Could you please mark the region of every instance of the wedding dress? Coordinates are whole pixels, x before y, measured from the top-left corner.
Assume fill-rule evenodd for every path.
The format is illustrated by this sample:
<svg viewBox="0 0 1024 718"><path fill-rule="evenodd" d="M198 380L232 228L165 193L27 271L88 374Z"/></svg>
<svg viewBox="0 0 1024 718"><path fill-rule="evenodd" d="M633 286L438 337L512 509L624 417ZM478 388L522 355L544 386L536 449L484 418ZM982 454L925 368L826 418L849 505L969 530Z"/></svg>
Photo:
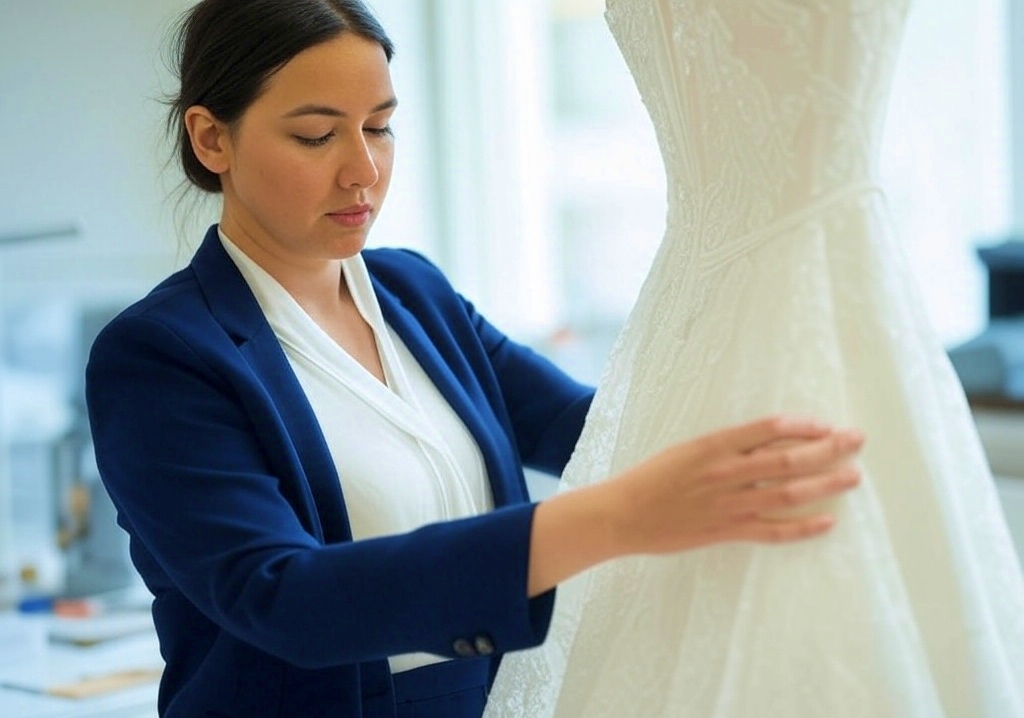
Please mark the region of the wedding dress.
<svg viewBox="0 0 1024 718"><path fill-rule="evenodd" d="M666 233L635 306L611 354L581 439L563 478L563 490L602 480L677 440L773 412L804 413L865 430L868 440L860 460L864 483L832 506L840 521L825 537L781 547L731 543L668 557L642 557L606 563L561 586L548 641L540 648L504 657L491 697L486 718L1007 718L1024 716L1024 582L963 392L909 282L907 262L892 235L876 179L878 150L889 84L910 0L608 0L606 17L653 120L665 163L669 196Z"/></svg>

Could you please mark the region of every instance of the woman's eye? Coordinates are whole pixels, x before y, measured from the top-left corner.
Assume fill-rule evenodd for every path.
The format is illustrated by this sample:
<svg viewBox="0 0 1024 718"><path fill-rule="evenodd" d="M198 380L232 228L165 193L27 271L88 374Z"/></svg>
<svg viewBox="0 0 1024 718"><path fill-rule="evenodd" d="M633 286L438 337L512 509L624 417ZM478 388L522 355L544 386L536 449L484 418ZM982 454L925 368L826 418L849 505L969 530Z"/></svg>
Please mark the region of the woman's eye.
<svg viewBox="0 0 1024 718"><path fill-rule="evenodd" d="M389 124L383 127L377 128L370 127L364 128L364 131L372 135L384 137L385 136L393 136L393 131Z"/></svg>
<svg viewBox="0 0 1024 718"><path fill-rule="evenodd" d="M310 147L319 147L324 145L334 137L335 133L332 131L320 137L311 138L298 135L294 135L294 138L302 145Z"/></svg>

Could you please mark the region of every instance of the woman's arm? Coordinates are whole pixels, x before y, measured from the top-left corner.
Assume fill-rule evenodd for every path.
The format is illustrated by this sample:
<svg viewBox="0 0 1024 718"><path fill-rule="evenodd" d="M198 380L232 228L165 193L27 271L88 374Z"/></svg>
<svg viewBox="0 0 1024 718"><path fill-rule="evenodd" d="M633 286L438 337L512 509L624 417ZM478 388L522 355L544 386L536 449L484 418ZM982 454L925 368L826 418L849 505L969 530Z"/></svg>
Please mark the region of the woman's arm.
<svg viewBox="0 0 1024 718"><path fill-rule="evenodd" d="M608 481L594 484L554 496L538 505L532 528L527 592L530 597L543 593L573 575L602 562L625 555L670 553L728 541L785 542L811 537L829 530L835 519L818 511L800 516L800 509L853 488L859 483L859 471L850 463L864 441L857 431L833 431L814 422L775 417L715 432L691 441L676 444ZM790 518L778 518L778 510L796 511Z"/></svg>

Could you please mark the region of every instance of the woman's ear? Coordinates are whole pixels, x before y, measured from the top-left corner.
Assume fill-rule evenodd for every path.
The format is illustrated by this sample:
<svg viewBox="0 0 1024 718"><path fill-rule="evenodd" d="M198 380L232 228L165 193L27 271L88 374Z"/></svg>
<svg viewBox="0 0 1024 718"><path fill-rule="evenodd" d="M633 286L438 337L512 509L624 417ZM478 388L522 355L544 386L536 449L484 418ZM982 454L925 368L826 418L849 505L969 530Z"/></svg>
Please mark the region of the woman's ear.
<svg viewBox="0 0 1024 718"><path fill-rule="evenodd" d="M197 105L188 108L185 113L184 120L194 154L199 161L211 172L219 175L227 172L230 166L230 138L227 126L212 115L205 107Z"/></svg>

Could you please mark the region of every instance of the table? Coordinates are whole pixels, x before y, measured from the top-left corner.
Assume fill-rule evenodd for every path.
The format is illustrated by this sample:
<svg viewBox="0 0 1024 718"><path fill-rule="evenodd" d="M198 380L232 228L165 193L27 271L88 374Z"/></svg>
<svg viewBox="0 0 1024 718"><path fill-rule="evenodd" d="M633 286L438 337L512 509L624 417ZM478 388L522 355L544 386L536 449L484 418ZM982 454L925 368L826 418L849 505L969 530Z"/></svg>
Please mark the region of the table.
<svg viewBox="0 0 1024 718"><path fill-rule="evenodd" d="M147 627L142 621L149 615L108 617L80 619L74 624L69 624L70 619L0 612L0 715L4 718L156 718L157 675L162 666L156 636L150 619ZM46 692L60 686L79 688L90 685L82 680L109 679L112 675L132 679L129 686L89 697L73 698L51 695ZM128 634L91 643L92 639L123 633Z"/></svg>

